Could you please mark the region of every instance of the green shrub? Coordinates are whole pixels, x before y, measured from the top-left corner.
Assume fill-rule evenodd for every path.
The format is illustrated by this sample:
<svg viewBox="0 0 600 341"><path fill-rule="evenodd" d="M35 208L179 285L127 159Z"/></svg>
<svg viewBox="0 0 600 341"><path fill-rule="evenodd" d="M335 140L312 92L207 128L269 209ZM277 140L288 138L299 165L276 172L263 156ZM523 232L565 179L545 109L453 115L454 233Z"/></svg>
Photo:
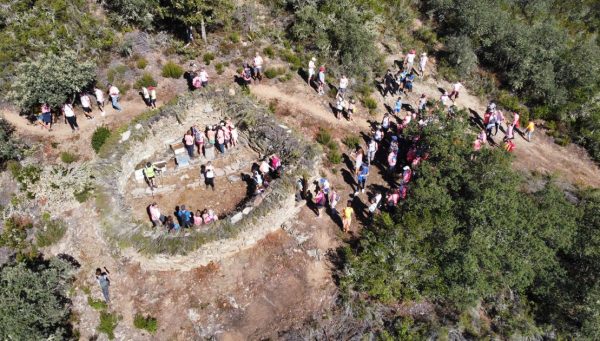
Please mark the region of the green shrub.
<svg viewBox="0 0 600 341"><path fill-rule="evenodd" d="M423 42L427 45L429 46L433 46L437 44L437 34L430 27L426 26L422 26L422 27L415 31L414 33L415 37Z"/></svg>
<svg viewBox="0 0 600 341"><path fill-rule="evenodd" d="M145 330L152 334L154 334L157 330L158 326L157 319L148 315L148 316L144 317L144 316L140 314L136 314L134 320L134 326L139 329Z"/></svg>
<svg viewBox="0 0 600 341"><path fill-rule="evenodd" d="M47 53L34 60L27 60L19 64L14 75L14 79L10 81L11 89L8 96L20 109L30 109L37 106L41 103L47 103L52 107L58 107L66 103L68 99L76 95L80 90L85 88L91 84L95 78L96 66L92 61L79 62L79 56L73 51L61 51L60 54Z"/></svg>
<svg viewBox="0 0 600 341"><path fill-rule="evenodd" d="M36 243L38 247L44 247L52 245L61 240L66 232L67 228L65 223L61 220L57 220L43 219L43 226L39 227L35 235L36 239Z"/></svg>
<svg viewBox="0 0 600 341"><path fill-rule="evenodd" d="M271 46L268 46L263 49L263 54L268 57L272 59L275 55L275 51L274 50Z"/></svg>
<svg viewBox="0 0 600 341"><path fill-rule="evenodd" d="M93 194L94 187L88 184L86 184L83 189L79 191L75 191L74 194L75 199L80 203L83 203L87 201Z"/></svg>
<svg viewBox="0 0 600 341"><path fill-rule="evenodd" d="M302 67L302 61L300 57L295 54L292 50L282 50L282 59L290 64L290 68L292 71L296 71Z"/></svg>
<svg viewBox="0 0 600 341"><path fill-rule="evenodd" d="M559 145L564 147L565 146L569 145L571 142L571 138L568 136L559 136L554 139L554 142Z"/></svg>
<svg viewBox="0 0 600 341"><path fill-rule="evenodd" d="M102 126L97 128L96 129L92 136L92 142L91 140L92 147L96 153L98 153L100 149L104 144L111 134L111 132L109 128Z"/></svg>
<svg viewBox="0 0 600 341"><path fill-rule="evenodd" d="M15 129L14 126L4 119L0 117L0 170L2 170L6 163L7 167L9 162L17 162L13 160L19 159L24 148L23 144L15 138L14 133Z"/></svg>
<svg viewBox="0 0 600 341"><path fill-rule="evenodd" d="M338 149L335 150L331 149L327 154L328 161L332 164L340 164L342 161L342 156Z"/></svg>
<svg viewBox="0 0 600 341"><path fill-rule="evenodd" d="M224 64L222 63L218 63L215 65L215 69L218 75L219 75L223 74L224 70Z"/></svg>
<svg viewBox="0 0 600 341"><path fill-rule="evenodd" d="M166 78L172 78L177 79L181 77L183 73L184 72L182 67L172 61L167 61L169 62L165 63L162 69L162 76Z"/></svg>
<svg viewBox="0 0 600 341"><path fill-rule="evenodd" d="M513 95L506 91L501 91L498 97L497 102L498 105L510 111L519 111L521 107L521 105L518 97Z"/></svg>
<svg viewBox="0 0 600 341"><path fill-rule="evenodd" d="M240 42L240 36L238 32L233 32L229 35L229 39L232 43L236 44Z"/></svg>
<svg viewBox="0 0 600 341"><path fill-rule="evenodd" d="M293 77L293 73L291 72L286 72L285 74L280 77L279 78L280 81L285 82L286 82L292 79Z"/></svg>
<svg viewBox="0 0 600 341"><path fill-rule="evenodd" d="M147 67L148 63L147 59L143 58L145 57L141 57L136 60L136 67L139 69L145 69Z"/></svg>
<svg viewBox="0 0 600 341"><path fill-rule="evenodd" d="M322 128L320 128L316 136L316 141L319 143L323 145L328 145L332 140L331 132L329 130Z"/></svg>
<svg viewBox="0 0 600 341"><path fill-rule="evenodd" d="M97 331L106 334L109 340L115 339L114 331L118 324L119 318L117 315L112 314L105 311L100 312L100 322L97 328Z"/></svg>
<svg viewBox="0 0 600 341"><path fill-rule="evenodd" d="M5 340L68 340L73 338L69 335L72 328L69 322L71 314L71 304L66 296L71 282L73 268L67 263L56 258L44 259L40 257L19 262L7 262L0 270L0 317L0 339Z"/></svg>
<svg viewBox="0 0 600 341"><path fill-rule="evenodd" d="M214 54L210 52L208 52L203 55L203 60L206 65L210 65L211 61L213 61L215 58Z"/></svg>
<svg viewBox="0 0 600 341"><path fill-rule="evenodd" d="M150 73L146 72L135 82L134 87L137 89L141 89L142 87L157 86L157 82L156 81Z"/></svg>
<svg viewBox="0 0 600 341"><path fill-rule="evenodd" d="M286 70L283 68L269 68L264 71L264 74L267 78L272 79L284 74L285 74Z"/></svg>
<svg viewBox="0 0 600 341"><path fill-rule="evenodd" d="M16 216L12 216L4 221L3 229L0 235L0 247L7 247L11 249L18 250L23 250L29 247L29 243L27 240L27 231L34 226L28 221L22 218Z"/></svg>
<svg viewBox="0 0 600 341"><path fill-rule="evenodd" d="M79 160L79 156L75 154L65 151L60 154L61 161L67 164L69 164L75 162Z"/></svg>
<svg viewBox="0 0 600 341"><path fill-rule="evenodd" d="M344 144L351 149L356 149L360 144L361 140L360 136L356 135L348 135L342 139L342 143Z"/></svg>
<svg viewBox="0 0 600 341"><path fill-rule="evenodd" d="M377 101L371 97L367 97L362 99L363 104L371 113L375 111L377 108Z"/></svg>
<svg viewBox="0 0 600 341"><path fill-rule="evenodd" d="M103 310L107 308L108 307L106 303L103 299L95 299L90 296L88 296L88 300L87 301L89 306L96 310Z"/></svg>

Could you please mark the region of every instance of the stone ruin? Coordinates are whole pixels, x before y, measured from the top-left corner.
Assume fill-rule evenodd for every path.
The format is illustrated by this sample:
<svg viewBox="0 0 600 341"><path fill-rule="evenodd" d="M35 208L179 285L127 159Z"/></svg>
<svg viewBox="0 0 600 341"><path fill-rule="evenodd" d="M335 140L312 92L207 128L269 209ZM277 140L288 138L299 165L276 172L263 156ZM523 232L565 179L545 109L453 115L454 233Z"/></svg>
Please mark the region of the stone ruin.
<svg viewBox="0 0 600 341"><path fill-rule="evenodd" d="M267 109L257 104L248 96L207 89L203 92L194 92L178 97L175 102L155 111L144 114L120 130L120 135L113 136L100 152L102 158L98 163L97 192L97 204L105 237L114 246L116 252L122 251L132 258L144 258L144 266L158 269L166 269L174 267L191 267L209 263L253 245L267 234L279 228L298 211L294 198L296 180L300 177L309 175L315 168L318 151L306 143L289 128L279 123ZM136 177L136 171L141 163L165 152L195 122L217 123L228 116L238 128L240 144L253 150L261 158L276 152L280 156L285 167L284 176L276 180L262 193L247 200L244 205L221 220L207 231L192 230L173 234L157 233L148 221L136 220L125 197L137 193L126 193L128 182ZM222 170L217 176L227 176L237 172L248 164L234 162Z"/></svg>

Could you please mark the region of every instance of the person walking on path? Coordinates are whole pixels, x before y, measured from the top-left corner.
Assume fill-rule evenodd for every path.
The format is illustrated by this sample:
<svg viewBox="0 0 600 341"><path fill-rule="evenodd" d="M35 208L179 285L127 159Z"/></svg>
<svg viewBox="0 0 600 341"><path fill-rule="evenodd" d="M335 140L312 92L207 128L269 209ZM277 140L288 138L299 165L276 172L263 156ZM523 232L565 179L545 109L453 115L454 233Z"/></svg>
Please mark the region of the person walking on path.
<svg viewBox="0 0 600 341"><path fill-rule="evenodd" d="M96 98L96 102L98 107L101 112L101 116L103 116L105 115L104 106L104 95L103 91L96 87L94 89L94 95Z"/></svg>
<svg viewBox="0 0 600 341"><path fill-rule="evenodd" d="M147 161L146 165L147 166L143 168L143 174L146 179L147 182L151 189L156 188L158 188L155 183L155 179L157 170L155 166L151 163Z"/></svg>
<svg viewBox="0 0 600 341"><path fill-rule="evenodd" d="M324 66L325 65L321 65L319 69L318 78L318 94L322 96L323 95L325 94L324 89L324 87L326 80L325 74L326 70Z"/></svg>
<svg viewBox="0 0 600 341"><path fill-rule="evenodd" d="M321 212L324 207L325 207L327 199L325 191L321 188L321 190L320 188L315 196L314 201L316 209L317 217L321 217Z"/></svg>
<svg viewBox="0 0 600 341"><path fill-rule="evenodd" d="M376 142L374 138L370 138L368 143L367 146L367 162L370 166L371 165L375 158L378 149L378 145L377 140Z"/></svg>
<svg viewBox="0 0 600 341"><path fill-rule="evenodd" d="M426 52L423 52L420 56L419 62L419 66L420 78L422 79L424 78L426 66L428 61L428 57Z"/></svg>
<svg viewBox="0 0 600 341"><path fill-rule="evenodd" d="M156 202L153 202L148 208L151 220L153 227L156 227L160 225L164 225L166 220L166 218L160 211Z"/></svg>
<svg viewBox="0 0 600 341"><path fill-rule="evenodd" d="M397 162L397 151L396 153L393 149L388 155L387 159L388 163L388 176L393 177L395 170L395 169Z"/></svg>
<svg viewBox="0 0 600 341"><path fill-rule="evenodd" d="M352 221L352 217L354 213L354 209L352 207L352 201L348 199L347 205L343 210L343 215L342 219L343 225L343 231L344 233L348 233L350 229Z"/></svg>
<svg viewBox="0 0 600 341"><path fill-rule="evenodd" d="M427 98L426 94L422 94L420 98L419 97L418 108L418 113L419 115L423 115L425 113L427 102Z"/></svg>
<svg viewBox="0 0 600 341"><path fill-rule="evenodd" d="M75 114L72 104L66 103L63 106L62 110L66 121L70 126L72 130L72 132L74 132L79 129L77 122L77 120Z"/></svg>
<svg viewBox="0 0 600 341"><path fill-rule="evenodd" d="M513 129L516 128L518 129L520 126L520 114L518 112L514 112L513 117L513 121L512 123Z"/></svg>
<svg viewBox="0 0 600 341"><path fill-rule="evenodd" d="M150 94L148 88L144 86L143 85L141 89L143 100L147 107L151 107L150 100Z"/></svg>
<svg viewBox="0 0 600 341"><path fill-rule="evenodd" d="M494 109L494 111L496 115L495 127L495 131L493 135L495 136L502 127L502 124L505 120L505 118L501 110L498 110Z"/></svg>
<svg viewBox="0 0 600 341"><path fill-rule="evenodd" d="M199 156L204 154L203 153L204 146L205 140L205 136L203 132L199 129L198 128L196 124L195 124L191 127L190 131L194 137L195 144L197 148L197 152Z"/></svg>
<svg viewBox="0 0 600 341"><path fill-rule="evenodd" d="M217 129L216 136L216 145L219 151L223 154L225 153L225 135L224 131L222 127L220 127Z"/></svg>
<svg viewBox="0 0 600 341"><path fill-rule="evenodd" d="M259 84L262 79L262 75L263 63L264 63L263 59L259 54L259 52L256 52L253 62L254 66L254 75L255 81L259 81Z"/></svg>
<svg viewBox="0 0 600 341"><path fill-rule="evenodd" d="M122 111L122 108L119 103L120 92L118 88L117 87L113 85L109 85L109 96L110 96L113 108L118 111Z"/></svg>
<svg viewBox="0 0 600 341"><path fill-rule="evenodd" d="M106 271L102 271L102 269L98 268L96 270L95 275L101 289L104 299L107 304L110 304L110 296L109 294L110 280L108 276L109 273L105 266L104 269Z"/></svg>
<svg viewBox="0 0 600 341"><path fill-rule="evenodd" d="M366 163L362 163L357 175L357 188L354 194L355 196L359 194L360 192L364 193L365 191L366 183L369 173L369 165Z"/></svg>
<svg viewBox="0 0 600 341"><path fill-rule="evenodd" d="M328 196L328 202L330 210L331 214L339 217L339 213L336 208L337 204L341 198L340 196L335 189L331 188L329 193Z"/></svg>
<svg viewBox="0 0 600 341"><path fill-rule="evenodd" d="M346 93L349 82L349 81L345 74L341 77L339 84L338 91L338 93L342 98L343 99Z"/></svg>
<svg viewBox="0 0 600 341"><path fill-rule="evenodd" d="M44 103L41 107L41 119L44 126L44 127L48 129L48 131L52 131L53 120L52 113L50 107L47 103Z"/></svg>
<svg viewBox="0 0 600 341"><path fill-rule="evenodd" d="M207 190L210 185L212 189L214 192L215 188L214 179L215 175L215 171L211 161L209 161L205 167L204 171L205 185Z"/></svg>
<svg viewBox="0 0 600 341"><path fill-rule="evenodd" d="M194 137L191 132L192 131L187 131L185 135L184 134L183 142L186 149L189 157L190 157L190 159L194 158L194 152L195 142Z"/></svg>
<svg viewBox="0 0 600 341"><path fill-rule="evenodd" d="M401 112L402 106L402 100L399 96L395 103L394 110L394 114L397 115Z"/></svg>
<svg viewBox="0 0 600 341"><path fill-rule="evenodd" d="M156 87L152 86L151 85L148 89L150 92L150 106L154 109L156 109L157 108L156 101L157 100Z"/></svg>
<svg viewBox="0 0 600 341"><path fill-rule="evenodd" d="M454 102L455 102L459 95L460 90L462 89L462 85L461 82L458 81L452 85L452 90L449 96L450 99Z"/></svg>
<svg viewBox="0 0 600 341"><path fill-rule="evenodd" d="M92 111L91 106L91 101L89 97L86 93L81 93L80 96L80 100L84 114L88 119L93 119L93 116L90 115Z"/></svg>
<svg viewBox="0 0 600 341"><path fill-rule="evenodd" d="M526 130L526 140L530 143L535 129L535 123L532 121L530 121L526 127L525 132Z"/></svg>
<svg viewBox="0 0 600 341"><path fill-rule="evenodd" d="M414 63L416 56L416 51L413 49L412 48L406 56L405 56L403 64L405 70L410 73L412 71Z"/></svg>
<svg viewBox="0 0 600 341"><path fill-rule="evenodd" d="M378 208L382 198L382 196L381 192L377 192L370 200L370 205L368 206L369 216L370 221L373 221L376 211Z"/></svg>
<svg viewBox="0 0 600 341"><path fill-rule="evenodd" d="M200 86L204 88L208 86L209 78L209 76L207 72L205 67L203 66L200 71L198 75L198 76L200 79Z"/></svg>
<svg viewBox="0 0 600 341"><path fill-rule="evenodd" d="M316 64L315 66L316 58L314 57L312 57L308 65L308 73L307 82L310 87L311 85L315 74Z"/></svg>

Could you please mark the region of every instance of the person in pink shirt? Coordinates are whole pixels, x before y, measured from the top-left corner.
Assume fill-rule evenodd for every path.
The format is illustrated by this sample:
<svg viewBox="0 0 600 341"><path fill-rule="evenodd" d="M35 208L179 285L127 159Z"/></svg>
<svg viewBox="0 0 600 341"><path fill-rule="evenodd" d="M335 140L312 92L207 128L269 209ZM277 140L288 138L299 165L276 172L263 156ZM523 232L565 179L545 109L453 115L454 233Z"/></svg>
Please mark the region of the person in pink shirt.
<svg viewBox="0 0 600 341"><path fill-rule="evenodd" d="M156 202L153 202L150 206L149 204L148 210L153 227L155 227L159 225L164 225L166 218L165 216L161 214L160 210Z"/></svg>
<svg viewBox="0 0 600 341"><path fill-rule="evenodd" d="M225 135L222 127L220 127L217 129L216 136L216 145L220 152L223 154L225 153Z"/></svg>
<svg viewBox="0 0 600 341"><path fill-rule="evenodd" d="M412 171L410 167L409 166L405 166L403 169L403 173L402 177L403 177L402 183L405 184L409 183L412 177Z"/></svg>
<svg viewBox="0 0 600 341"><path fill-rule="evenodd" d="M187 131L183 139L183 142L186 149L190 158L194 158L195 141L194 137L191 132L192 131Z"/></svg>
<svg viewBox="0 0 600 341"><path fill-rule="evenodd" d="M193 217L193 222L194 226L199 226L203 224L202 213L200 210L197 210Z"/></svg>
<svg viewBox="0 0 600 341"><path fill-rule="evenodd" d="M237 129L233 124L230 128L231 138L231 145L233 146L237 146L239 134Z"/></svg>

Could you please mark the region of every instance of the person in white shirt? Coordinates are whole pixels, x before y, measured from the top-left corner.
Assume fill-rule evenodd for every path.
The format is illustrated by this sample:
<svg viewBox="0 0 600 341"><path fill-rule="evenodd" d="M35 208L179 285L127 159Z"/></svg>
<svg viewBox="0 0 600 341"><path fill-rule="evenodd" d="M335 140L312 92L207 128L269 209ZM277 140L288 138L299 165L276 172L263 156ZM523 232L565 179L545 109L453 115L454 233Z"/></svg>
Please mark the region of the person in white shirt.
<svg viewBox="0 0 600 341"><path fill-rule="evenodd" d="M117 111L121 111L122 109L118 102L119 100L120 93L119 89L115 86L113 85L109 85L109 96L110 96L113 108L117 110Z"/></svg>
<svg viewBox="0 0 600 341"><path fill-rule="evenodd" d="M96 98L96 102L99 109L101 111L101 115L104 116L105 115L104 106L104 95L103 91L96 87L94 89L94 95Z"/></svg>
<svg viewBox="0 0 600 341"><path fill-rule="evenodd" d="M449 107L451 101L449 95L447 91L445 91L443 95L440 98L440 100L444 106Z"/></svg>
<svg viewBox="0 0 600 341"><path fill-rule="evenodd" d="M150 94L148 88L147 88L144 86L142 86L141 91L142 89L142 93L143 99L147 107L149 107L151 106L150 101Z"/></svg>
<svg viewBox="0 0 600 341"><path fill-rule="evenodd" d="M460 82L457 82L453 84L453 88L451 94L450 92L449 98L454 101L458 98L459 94L460 89L461 91L462 85Z"/></svg>
<svg viewBox="0 0 600 341"><path fill-rule="evenodd" d="M73 108L72 104L65 103L62 108L63 113L65 117L66 123L67 121L73 132L79 129L76 118Z"/></svg>
<svg viewBox="0 0 600 341"><path fill-rule="evenodd" d="M342 75L342 78L340 79L339 88L339 93L342 97L345 95L348 85L349 82L347 77L345 76L347 75Z"/></svg>
<svg viewBox="0 0 600 341"><path fill-rule="evenodd" d="M413 68L414 63L416 56L416 51L413 49L411 49L404 59L404 70L411 72Z"/></svg>
<svg viewBox="0 0 600 341"><path fill-rule="evenodd" d="M206 87L208 85L208 81L209 77L205 67L202 67L200 72L198 76L200 79L201 85L202 87Z"/></svg>
<svg viewBox="0 0 600 341"><path fill-rule="evenodd" d="M311 85L312 79L315 75L316 64L315 66L316 58L314 57L312 57L308 65L308 75L307 82L310 86Z"/></svg>
<svg viewBox="0 0 600 341"><path fill-rule="evenodd" d="M156 89L153 85L148 88L149 92L149 101L150 105L153 109L157 109L156 102L157 97L156 93Z"/></svg>
<svg viewBox="0 0 600 341"><path fill-rule="evenodd" d="M420 57L419 62L419 66L420 78L424 78L425 70L428 61L428 57L426 52L423 52Z"/></svg>
<svg viewBox="0 0 600 341"><path fill-rule="evenodd" d="M260 56L258 52L256 52L256 56L254 58L254 76L256 80L260 81L262 78L262 74L263 60L261 56Z"/></svg>
<svg viewBox="0 0 600 341"><path fill-rule="evenodd" d="M93 116L90 115L91 111L92 113L91 105L91 101L89 97L86 93L81 93L80 96L80 102L81 102L85 117L89 119L93 119Z"/></svg>

